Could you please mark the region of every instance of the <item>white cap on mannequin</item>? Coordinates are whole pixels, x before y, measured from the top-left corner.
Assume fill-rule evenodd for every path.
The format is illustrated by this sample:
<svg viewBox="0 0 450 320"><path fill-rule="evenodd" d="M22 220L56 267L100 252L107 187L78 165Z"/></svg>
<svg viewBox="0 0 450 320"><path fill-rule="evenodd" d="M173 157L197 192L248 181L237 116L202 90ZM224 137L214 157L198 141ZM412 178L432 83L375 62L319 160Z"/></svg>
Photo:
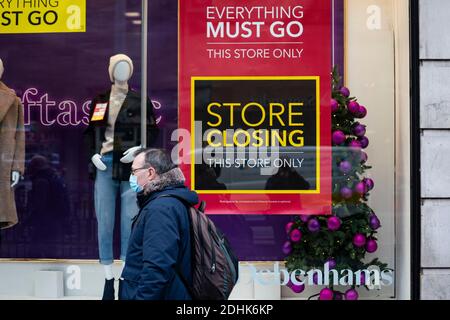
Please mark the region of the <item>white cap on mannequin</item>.
<svg viewBox="0 0 450 320"><path fill-rule="evenodd" d="M125 62L129 64L130 69L130 73L128 77L128 79L132 77L133 71L133 63L131 59L131 58L124 54L118 54L116 55L115 55L110 58L109 69L109 73L111 81L111 82L115 82L114 72L115 68L119 62Z"/></svg>
<svg viewBox="0 0 450 320"><path fill-rule="evenodd" d="M0 79L1 79L4 72L4 66L2 61L0 58Z"/></svg>

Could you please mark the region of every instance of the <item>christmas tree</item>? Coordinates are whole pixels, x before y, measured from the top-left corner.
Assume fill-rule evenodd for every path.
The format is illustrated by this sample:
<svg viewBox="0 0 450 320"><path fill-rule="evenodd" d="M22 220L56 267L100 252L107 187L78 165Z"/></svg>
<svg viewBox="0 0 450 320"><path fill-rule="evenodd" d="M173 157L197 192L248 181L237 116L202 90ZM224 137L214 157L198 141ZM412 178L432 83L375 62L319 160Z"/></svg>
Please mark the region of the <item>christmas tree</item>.
<svg viewBox="0 0 450 320"><path fill-rule="evenodd" d="M356 98L351 96L348 88L340 86L340 78L335 68L332 75L332 98L331 102L332 120L332 216L299 216L285 226L288 240L283 247L283 251L286 256L286 266L288 271L317 269L323 272L326 264L329 269L337 270L340 276L344 270L350 270L354 273L359 270L365 270L370 266L378 266L381 272L388 269L386 264L382 263L376 258L366 263L366 255L374 253L377 249L377 231L380 227L380 221L375 213L367 204L370 192L374 187L374 180L364 177L367 170L371 168L367 165L368 157L364 150L369 146L369 139L365 136L367 127L358 121L367 115L367 109L358 103ZM352 279L352 285L344 292L339 292L334 288L333 281L316 295L321 300L343 299L350 300L358 300L358 293L357 288L366 284L366 279L358 273L359 279ZM304 290L304 285L299 285L289 282L289 287L298 294ZM314 284L321 283L317 278L318 273L314 273Z"/></svg>

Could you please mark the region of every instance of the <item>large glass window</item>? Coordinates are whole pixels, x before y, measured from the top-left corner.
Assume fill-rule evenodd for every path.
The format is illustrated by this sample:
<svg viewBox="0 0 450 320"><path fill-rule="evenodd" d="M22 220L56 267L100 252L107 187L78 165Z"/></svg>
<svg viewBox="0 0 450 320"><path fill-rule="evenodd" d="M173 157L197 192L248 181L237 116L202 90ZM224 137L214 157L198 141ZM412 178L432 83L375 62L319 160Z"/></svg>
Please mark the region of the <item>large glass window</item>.
<svg viewBox="0 0 450 320"><path fill-rule="evenodd" d="M83 134L88 124L90 103L95 96L112 88L107 69L110 57L121 52L132 58L135 70L128 85L139 93L141 89L141 23L141 0L87 0L85 32L64 33L0 34L0 55L5 71L0 80L15 91L23 106L24 115L25 149L23 180L15 187L15 203L19 224L0 231L0 259L18 259L97 260L99 255L96 213L94 209L94 181L89 179L87 152ZM332 13L330 39L332 53L330 57L336 79L330 114L332 121L330 162L332 167L327 178L331 180L332 216L338 217L342 239L358 253L365 249L366 255L361 260L362 265L376 259L395 272L391 283L358 290L361 298L396 298L396 274L399 270L396 234L400 203L405 196L397 190L409 189L399 183L399 144L407 143L399 140L399 123L403 126L407 120L401 119L404 106L399 104L399 25L408 14L395 0L320 0L331 2ZM263 205L241 204L240 210L246 214L214 213L210 217L225 234L242 263L244 275L250 265L270 269L277 263L290 268L319 268L330 259L337 259L337 269L347 265L338 257L315 252L315 237L308 212L302 212L299 200L299 210L275 215ZM149 1L148 54L148 94L160 133L153 145L171 150L177 143L174 132L182 121L189 121L191 115L181 112L180 81L179 3L172 1ZM241 187L246 172L236 170L231 174L223 173L216 182L231 189ZM300 293L295 293L287 286L282 286L282 298L307 298L318 293L324 286L309 285ZM338 239L327 223L330 216L318 215L322 241L330 241L329 248L333 247ZM228 84L206 82L203 96L227 97ZM115 218L114 258L119 260L121 239L119 213ZM233 98L253 94L252 89L243 86L233 91ZM276 95L295 89L286 86L281 90L267 90L263 100L270 94ZM291 238L292 227L302 232L304 243ZM362 225L368 226L363 238L349 240L349 234L356 237ZM244 185L248 190L265 183L251 177L252 181ZM315 176L308 176L308 186L316 188L319 182ZM367 219L358 226L357 217L363 210ZM2 185L10 184L11 176L0 176ZM203 168L196 179L201 182L209 168ZM2 157L2 167L10 165L9 159ZM305 258L302 245L312 254ZM345 292L348 288L336 286L335 290ZM265 200L266 196L254 195L256 200ZM354 116L351 123L346 115L353 112ZM120 202L117 198L116 210L120 211ZM0 210L7 208L0 201ZM258 71L258 62L252 67ZM356 157L352 148L358 149Z"/></svg>

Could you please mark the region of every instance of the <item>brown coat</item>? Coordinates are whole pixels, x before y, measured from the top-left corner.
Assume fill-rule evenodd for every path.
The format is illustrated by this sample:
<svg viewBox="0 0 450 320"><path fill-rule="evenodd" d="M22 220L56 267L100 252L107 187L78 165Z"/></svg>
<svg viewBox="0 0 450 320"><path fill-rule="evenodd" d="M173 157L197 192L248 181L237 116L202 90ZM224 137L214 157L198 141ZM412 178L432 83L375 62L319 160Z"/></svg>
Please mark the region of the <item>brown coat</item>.
<svg viewBox="0 0 450 320"><path fill-rule="evenodd" d="M25 143L24 118L24 111L20 100L12 90L7 87L4 83L0 81L0 229L11 227L18 222L13 188L11 188L11 171L18 171L22 174L24 173Z"/></svg>

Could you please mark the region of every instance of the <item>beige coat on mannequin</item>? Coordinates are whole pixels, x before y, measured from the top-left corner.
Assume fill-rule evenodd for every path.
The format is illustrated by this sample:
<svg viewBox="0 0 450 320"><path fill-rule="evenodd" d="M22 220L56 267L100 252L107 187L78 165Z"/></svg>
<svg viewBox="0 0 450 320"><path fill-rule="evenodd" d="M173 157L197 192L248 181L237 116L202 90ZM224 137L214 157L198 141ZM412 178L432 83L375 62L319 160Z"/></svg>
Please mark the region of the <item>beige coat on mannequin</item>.
<svg viewBox="0 0 450 320"><path fill-rule="evenodd" d="M18 218L15 204L14 191L11 187L11 175L12 171L17 171L23 174L24 170L25 144L24 119L24 114L23 107L19 99L16 95L13 90L10 89L0 80L0 229L11 227L18 223Z"/></svg>

